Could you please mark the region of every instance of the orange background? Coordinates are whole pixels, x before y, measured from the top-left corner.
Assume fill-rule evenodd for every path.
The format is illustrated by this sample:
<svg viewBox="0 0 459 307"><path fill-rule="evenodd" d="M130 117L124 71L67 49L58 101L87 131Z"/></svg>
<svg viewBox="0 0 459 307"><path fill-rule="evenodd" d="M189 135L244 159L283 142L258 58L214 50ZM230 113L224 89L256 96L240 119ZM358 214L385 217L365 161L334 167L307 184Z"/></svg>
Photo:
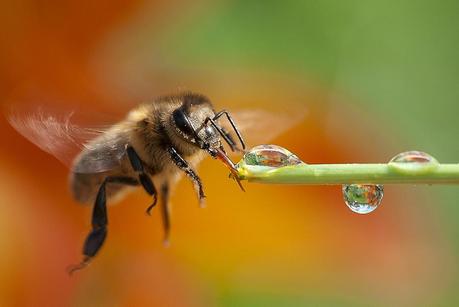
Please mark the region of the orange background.
<svg viewBox="0 0 459 307"><path fill-rule="evenodd" d="M90 208L76 205L67 189L67 169L56 160L27 141L3 120L0 124L0 134L3 144L0 149L0 306L207 306L344 304L418 305L442 302L455 285L457 256L449 241L441 215L436 211L435 198L425 187L388 186L381 207L367 217L354 214L344 205L339 187L265 186L245 183L245 194L227 176L227 170L215 160L207 159L199 169L207 196L207 208L200 210L190 183L185 179L180 182L173 195L172 246L166 249L161 245L162 231L158 212L155 208L151 218L143 214L150 201L140 189L115 206L109 207L109 236L103 249L91 265L71 278L65 272L66 265L79 261L81 247L90 225ZM207 94L220 109L261 108L272 111L299 109L307 111L304 120L272 141L291 150L308 163L376 162L389 160L395 153L406 150L403 140L389 136L394 130L385 116L372 116L372 109L345 91L337 92L307 74L290 74L271 69L246 69L226 63L225 70L218 70L218 62L207 65L174 66L173 57L161 59L161 31L172 25L179 11L226 9L205 2L191 3L103 1L84 4L79 1L19 1L12 3L2 2L0 8L0 99L5 109L16 104L73 110L98 117L109 114L118 118L138 102L181 89L190 89ZM158 36L138 38L145 41L145 51L138 53L126 44L126 37L141 35L146 23L156 29ZM150 59L141 70L142 57ZM149 49L147 40L160 46Z"/></svg>

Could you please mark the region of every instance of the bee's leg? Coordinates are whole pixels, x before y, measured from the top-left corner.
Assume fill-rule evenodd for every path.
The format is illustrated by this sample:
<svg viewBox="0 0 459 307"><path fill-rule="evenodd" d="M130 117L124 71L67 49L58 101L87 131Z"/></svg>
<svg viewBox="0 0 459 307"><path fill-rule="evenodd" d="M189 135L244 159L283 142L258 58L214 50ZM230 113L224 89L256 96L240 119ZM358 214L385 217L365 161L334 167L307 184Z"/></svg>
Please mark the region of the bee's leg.
<svg viewBox="0 0 459 307"><path fill-rule="evenodd" d="M151 211L157 202L157 192L155 187L150 177L145 173L142 161L132 146L127 146L126 150L127 150L128 157L133 168L135 172L139 173L139 180L144 189L149 195L153 196L153 203L147 208L146 213L151 216Z"/></svg>
<svg viewBox="0 0 459 307"><path fill-rule="evenodd" d="M163 224L164 232L164 238L163 243L165 246L169 246L170 240L169 242L170 236L170 230L171 226L170 221L170 217L169 196L169 185L166 181L161 187L161 194L160 192L161 200L161 208Z"/></svg>
<svg viewBox="0 0 459 307"><path fill-rule="evenodd" d="M180 155L173 147L168 147L168 151L173 162L183 171L184 171L191 180L193 182L194 186L199 198L200 206L203 207L204 205L204 200L205 196L203 190L201 179L199 177L195 172L189 165L186 160L183 159Z"/></svg>
<svg viewBox="0 0 459 307"><path fill-rule="evenodd" d="M155 206L157 202L157 200L158 194L152 181L150 177L145 173L140 173L139 176L140 183L141 183L145 190L149 195L153 196L153 203L146 209L146 213L151 216L151 211Z"/></svg>
<svg viewBox="0 0 459 307"><path fill-rule="evenodd" d="M97 194L92 213L92 229L85 241L83 251L84 258L79 264L68 267L68 273L71 274L75 271L82 269L87 266L93 257L95 256L102 246L106 238L107 232L107 225L108 221L106 203L106 183L114 183L135 186L139 184L139 183L136 179L128 177L107 177L101 185Z"/></svg>

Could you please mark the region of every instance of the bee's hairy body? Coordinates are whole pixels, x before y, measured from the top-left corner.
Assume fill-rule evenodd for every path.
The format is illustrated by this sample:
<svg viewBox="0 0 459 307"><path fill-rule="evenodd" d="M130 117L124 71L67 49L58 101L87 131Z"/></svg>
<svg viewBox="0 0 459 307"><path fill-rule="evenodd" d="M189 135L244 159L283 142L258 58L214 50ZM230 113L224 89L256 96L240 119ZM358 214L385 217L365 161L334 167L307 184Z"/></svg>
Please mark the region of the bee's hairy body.
<svg viewBox="0 0 459 307"><path fill-rule="evenodd" d="M181 138L172 126L170 117L173 111L183 105L183 101L179 101L181 97L163 97L151 103L145 103L132 110L124 120L116 124L105 133L91 142L96 150L83 150L75 161L75 167L99 151L108 150L104 146L100 146L100 139L111 138L121 143L130 144L135 150L144 163L147 172L152 178L156 185L160 186L166 183L172 186L179 178L181 173L168 154L167 147L172 145L183 158L191 165L194 169L205 156L205 151ZM118 165L107 171L99 173L87 173L71 172L70 184L75 200L84 203L90 203L94 200L100 186L107 176L124 176L136 178L136 173L132 168L128 158L125 154L119 161ZM120 184L107 185L107 199L117 201L130 187ZM204 112L210 113L212 106L206 99Z"/></svg>
<svg viewBox="0 0 459 307"><path fill-rule="evenodd" d="M181 174L185 173L193 183L201 205L203 204L204 194L201 181L194 169L207 153L216 158L224 157L224 161L228 161L219 136L224 138L232 150L238 149L233 138L215 122L220 116L226 115L244 147L242 138L229 114L224 110L216 114L210 101L203 95L190 93L162 97L149 103L145 103L132 110L125 119L113 126L98 137L88 143L74 161L70 179L70 185L75 199L81 203L93 202L92 229L85 241L83 250L84 258L81 263L71 268L71 272L87 265L100 249L106 238L108 221L106 204L107 200L113 202L134 186L141 186L154 200L147 210L147 214L156 204L159 196L161 213L165 235L165 242L168 242L170 228L169 207L170 187L174 185Z"/></svg>

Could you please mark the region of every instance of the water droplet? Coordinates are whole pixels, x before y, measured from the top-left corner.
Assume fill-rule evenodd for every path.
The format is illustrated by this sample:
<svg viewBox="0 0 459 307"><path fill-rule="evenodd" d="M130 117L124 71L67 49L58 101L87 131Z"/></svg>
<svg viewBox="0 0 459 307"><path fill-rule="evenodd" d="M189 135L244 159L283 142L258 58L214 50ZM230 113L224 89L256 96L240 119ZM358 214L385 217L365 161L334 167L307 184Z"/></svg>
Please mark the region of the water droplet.
<svg viewBox="0 0 459 307"><path fill-rule="evenodd" d="M392 158L389 162L389 167L396 171L403 172L410 171L408 172L419 173L426 172L430 171L434 169L438 166L438 162L435 158L424 152L418 151L408 151L399 154Z"/></svg>
<svg viewBox="0 0 459 307"><path fill-rule="evenodd" d="M400 162L419 163L429 163L433 161L436 161L433 157L426 153L419 151L409 151L398 154L389 161L392 162Z"/></svg>
<svg viewBox="0 0 459 307"><path fill-rule="evenodd" d="M343 197L346 204L353 212L361 214L365 214L369 213L373 211L378 207L381 202L384 193L382 185L366 184L346 184L342 186Z"/></svg>
<svg viewBox="0 0 459 307"><path fill-rule="evenodd" d="M298 157L286 149L282 147L275 145L260 145L255 147L254 147L244 155L243 161L247 165L261 166L278 167L300 164L303 163Z"/></svg>

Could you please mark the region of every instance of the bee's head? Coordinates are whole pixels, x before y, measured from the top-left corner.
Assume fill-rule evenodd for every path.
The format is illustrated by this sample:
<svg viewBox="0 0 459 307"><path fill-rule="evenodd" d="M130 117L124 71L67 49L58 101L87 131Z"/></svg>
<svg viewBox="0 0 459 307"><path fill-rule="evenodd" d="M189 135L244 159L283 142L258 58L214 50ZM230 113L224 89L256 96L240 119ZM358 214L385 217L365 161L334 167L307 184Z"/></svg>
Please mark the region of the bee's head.
<svg viewBox="0 0 459 307"><path fill-rule="evenodd" d="M204 96L196 94L188 94L183 96L183 101L182 105L173 111L172 116L173 125L180 136L185 140L211 153L213 149L220 148L222 144L221 143L220 135L216 128L212 126L209 120L215 116L215 114L211 102Z"/></svg>
<svg viewBox="0 0 459 307"><path fill-rule="evenodd" d="M216 121L221 115L225 115L235 131L241 143L243 148L246 148L240 134L230 116L226 111L222 111L215 114L212 104L209 99L204 96L197 94L186 94L182 96L182 105L173 111L172 116L172 122L177 133L186 141L195 145L204 150L208 151L211 156L216 157L218 151L223 150L221 136L229 144L232 150L238 149L231 136L220 127Z"/></svg>

